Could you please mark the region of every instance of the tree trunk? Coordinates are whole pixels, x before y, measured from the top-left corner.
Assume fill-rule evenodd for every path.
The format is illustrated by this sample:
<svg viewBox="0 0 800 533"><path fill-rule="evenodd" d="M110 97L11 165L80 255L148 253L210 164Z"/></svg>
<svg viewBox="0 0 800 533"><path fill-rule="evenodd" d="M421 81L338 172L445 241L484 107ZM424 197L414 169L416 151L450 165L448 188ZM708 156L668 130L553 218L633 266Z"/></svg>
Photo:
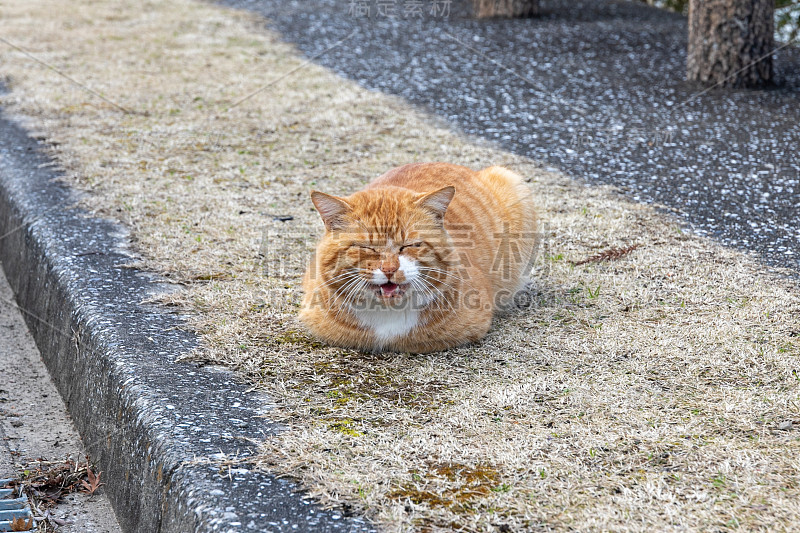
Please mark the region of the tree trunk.
<svg viewBox="0 0 800 533"><path fill-rule="evenodd" d="M474 15L479 18L492 17L530 17L539 14L539 0L473 0Z"/></svg>
<svg viewBox="0 0 800 533"><path fill-rule="evenodd" d="M757 87L770 84L774 77L772 55L774 48L774 0L689 0L689 31L687 73L687 80L725 87Z"/></svg>

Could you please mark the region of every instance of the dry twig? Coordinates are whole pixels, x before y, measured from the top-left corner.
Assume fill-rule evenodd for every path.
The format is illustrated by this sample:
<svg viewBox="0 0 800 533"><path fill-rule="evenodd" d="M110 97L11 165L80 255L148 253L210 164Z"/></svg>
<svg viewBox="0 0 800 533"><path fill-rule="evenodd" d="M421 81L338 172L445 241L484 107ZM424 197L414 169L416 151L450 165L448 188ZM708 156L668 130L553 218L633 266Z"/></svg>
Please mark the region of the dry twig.
<svg viewBox="0 0 800 533"><path fill-rule="evenodd" d="M591 263L614 260L618 259L630 253L640 247L639 243L631 246L623 248L611 248L588 258L575 262L570 262L575 266Z"/></svg>

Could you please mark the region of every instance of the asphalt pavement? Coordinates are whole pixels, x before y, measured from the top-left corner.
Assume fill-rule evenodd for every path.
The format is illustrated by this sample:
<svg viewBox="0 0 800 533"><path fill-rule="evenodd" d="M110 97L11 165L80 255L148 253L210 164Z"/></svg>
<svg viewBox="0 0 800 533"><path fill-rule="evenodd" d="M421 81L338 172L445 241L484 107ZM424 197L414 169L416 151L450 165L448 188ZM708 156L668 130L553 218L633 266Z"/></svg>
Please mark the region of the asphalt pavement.
<svg viewBox="0 0 800 533"><path fill-rule="evenodd" d="M677 214L698 233L713 236L726 244L758 253L769 264L800 271L800 154L800 49L787 45L775 53L781 85L767 90L708 90L685 81L687 18L633 1L543 0L541 17L518 20L473 20L464 1L220 0L224 4L256 12L269 18L269 26L315 61L367 88L395 94L445 119L465 133L492 140L511 151L543 162L590 184L612 184L637 201L654 203ZM253 72L269 83L277 77L272 72Z"/></svg>

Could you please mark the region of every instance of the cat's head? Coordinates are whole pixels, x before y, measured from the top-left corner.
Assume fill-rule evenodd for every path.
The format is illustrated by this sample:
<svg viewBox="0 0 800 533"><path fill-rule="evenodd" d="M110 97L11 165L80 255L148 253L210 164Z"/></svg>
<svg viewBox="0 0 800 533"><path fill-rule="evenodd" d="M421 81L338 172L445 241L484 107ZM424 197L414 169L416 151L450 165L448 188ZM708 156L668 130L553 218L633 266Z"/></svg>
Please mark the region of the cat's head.
<svg viewBox="0 0 800 533"><path fill-rule="evenodd" d="M425 193L415 193L407 189L395 187L384 187L364 190L344 198L313 191L311 197L325 224L326 233L317 251L319 286L329 287L333 296L333 305L351 306L368 305L390 306L413 304L424 306L442 295L451 257L452 245L444 225L445 213L455 193L454 187L450 186Z"/></svg>

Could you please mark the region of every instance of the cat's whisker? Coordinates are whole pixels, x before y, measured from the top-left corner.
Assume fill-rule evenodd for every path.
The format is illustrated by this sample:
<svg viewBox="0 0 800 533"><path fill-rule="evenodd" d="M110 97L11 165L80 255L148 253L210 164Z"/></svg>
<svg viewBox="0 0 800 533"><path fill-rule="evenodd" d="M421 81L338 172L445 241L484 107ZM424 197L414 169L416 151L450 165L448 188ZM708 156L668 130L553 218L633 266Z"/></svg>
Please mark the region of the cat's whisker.
<svg viewBox="0 0 800 533"><path fill-rule="evenodd" d="M351 279L346 283L341 286L334 294L337 297L341 296L344 297L348 296L355 287L360 285L362 278L360 277L356 277Z"/></svg>
<svg viewBox="0 0 800 533"><path fill-rule="evenodd" d="M360 270L348 270L332 278L326 282L321 285L320 284L320 288L327 286L341 280L360 275Z"/></svg>
<svg viewBox="0 0 800 533"><path fill-rule="evenodd" d="M425 307L426 310L435 311L437 310L435 305L436 301L436 295L429 290L419 278L413 278L415 279L409 280L409 284L416 290L420 291L425 298L430 300L426 302Z"/></svg>
<svg viewBox="0 0 800 533"><path fill-rule="evenodd" d="M344 298L342 305L346 302L351 292L355 290L362 278L359 271L355 271L352 276L348 277L344 282L332 295L332 300L336 303L340 298Z"/></svg>
<svg viewBox="0 0 800 533"><path fill-rule="evenodd" d="M359 278L359 276L355 275L347 277L343 281L342 279L342 284L333 292L334 296L334 297L341 291L350 284Z"/></svg>
<svg viewBox="0 0 800 533"><path fill-rule="evenodd" d="M411 281L412 285L419 288L423 293L431 298L428 306L435 305L435 307L429 307L430 311L435 311L439 316L444 317L445 315L446 309L441 306L442 303L446 303L448 308L453 309L452 304L447 297L444 292L440 289L434 286L421 277L417 277ZM440 299L436 293L441 297Z"/></svg>
<svg viewBox="0 0 800 533"><path fill-rule="evenodd" d="M436 287L432 287L432 289L440 293L441 298L436 301L441 306L441 304L445 304L447 306L441 310L443 314L446 309L452 310L456 310L452 300L445 292L440 289Z"/></svg>
<svg viewBox="0 0 800 533"><path fill-rule="evenodd" d="M438 308L437 310L443 317L446 309L441 306L442 303L446 303L448 308L453 309L453 304L447 296L444 291L434 285L429 281L426 280L424 276L420 276L412 280L421 287L423 291L431 297L431 303L435 303ZM452 292L457 292L454 288ZM440 297L442 298L437 297L436 292Z"/></svg>
<svg viewBox="0 0 800 533"><path fill-rule="evenodd" d="M428 290L437 292L443 296L445 295L444 291L440 288L434 285L431 280L423 275L419 277L420 282L424 283L428 288ZM440 280L434 280L438 281L444 285L451 288L453 292L457 292L457 289L453 286L447 283Z"/></svg>
<svg viewBox="0 0 800 533"><path fill-rule="evenodd" d="M342 304L343 307L350 305L351 301L355 299L359 292L363 290L367 283L367 281L361 278L360 278L349 286Z"/></svg>
<svg viewBox="0 0 800 533"><path fill-rule="evenodd" d="M368 282L359 274L350 279L339 288L333 295L337 298L344 298L344 302L348 299L356 288L363 288L363 285Z"/></svg>
<svg viewBox="0 0 800 533"><path fill-rule="evenodd" d="M466 282L466 280L457 274L450 270L446 270L434 267L424 266L420 266L418 270L422 270L429 271L444 274L447 276L455 278L460 281Z"/></svg>
<svg viewBox="0 0 800 533"><path fill-rule="evenodd" d="M425 274L420 274L419 277L427 282L427 283L432 284L431 282L436 282L449 287L452 291L457 293L460 292L457 287L445 281L433 278Z"/></svg>
<svg viewBox="0 0 800 533"><path fill-rule="evenodd" d="M444 316L446 312L451 311L457 311L452 298L444 291L439 288L432 285L428 282L431 287L431 289L439 293L441 297L436 299L436 303L439 308L440 313ZM455 289L449 294L456 295L459 294Z"/></svg>
<svg viewBox="0 0 800 533"><path fill-rule="evenodd" d="M423 280L418 277L410 280L410 284L416 289L423 293L424 296L430 298L429 304L436 300L436 294L431 291L429 287L426 286Z"/></svg>
<svg viewBox="0 0 800 533"><path fill-rule="evenodd" d="M333 297L334 302L340 298L344 298L345 302L349 296L354 288L360 284L361 278L357 277L348 281L344 284L338 290L334 292Z"/></svg>
<svg viewBox="0 0 800 533"><path fill-rule="evenodd" d="M445 274L445 279L452 278L457 281L471 288L474 288L474 285L465 279L451 272L446 271L442 270L425 267L420 267L420 275L426 276L427 278L438 282L443 283L448 285L455 290L458 291L454 286L449 284L443 280L440 280L422 272L424 270Z"/></svg>
<svg viewBox="0 0 800 533"><path fill-rule="evenodd" d="M338 307L334 315L334 319L338 319L346 310L349 310L348 302L353 294L354 289L359 286L359 280L355 280L348 285L348 289L339 296L343 300L337 303Z"/></svg>
<svg viewBox="0 0 800 533"><path fill-rule="evenodd" d="M443 274L447 278L452 278L458 281L468 284L468 281L457 274L451 271L444 270L431 267L420 267L419 269L420 271L433 272L439 274Z"/></svg>
<svg viewBox="0 0 800 533"><path fill-rule="evenodd" d="M336 279L336 283L340 283L339 287L338 288L334 287L334 283L328 284L332 286L329 287L331 291L338 292L339 289L346 284L358 278L358 277L359 276L355 275L349 277L337 280Z"/></svg>
<svg viewBox="0 0 800 533"><path fill-rule="evenodd" d="M369 285L368 281L363 279L359 279L357 284L350 289L348 294L345 299L342 303L335 316L338 317L346 309L352 310L352 304L357 296L363 289Z"/></svg>

